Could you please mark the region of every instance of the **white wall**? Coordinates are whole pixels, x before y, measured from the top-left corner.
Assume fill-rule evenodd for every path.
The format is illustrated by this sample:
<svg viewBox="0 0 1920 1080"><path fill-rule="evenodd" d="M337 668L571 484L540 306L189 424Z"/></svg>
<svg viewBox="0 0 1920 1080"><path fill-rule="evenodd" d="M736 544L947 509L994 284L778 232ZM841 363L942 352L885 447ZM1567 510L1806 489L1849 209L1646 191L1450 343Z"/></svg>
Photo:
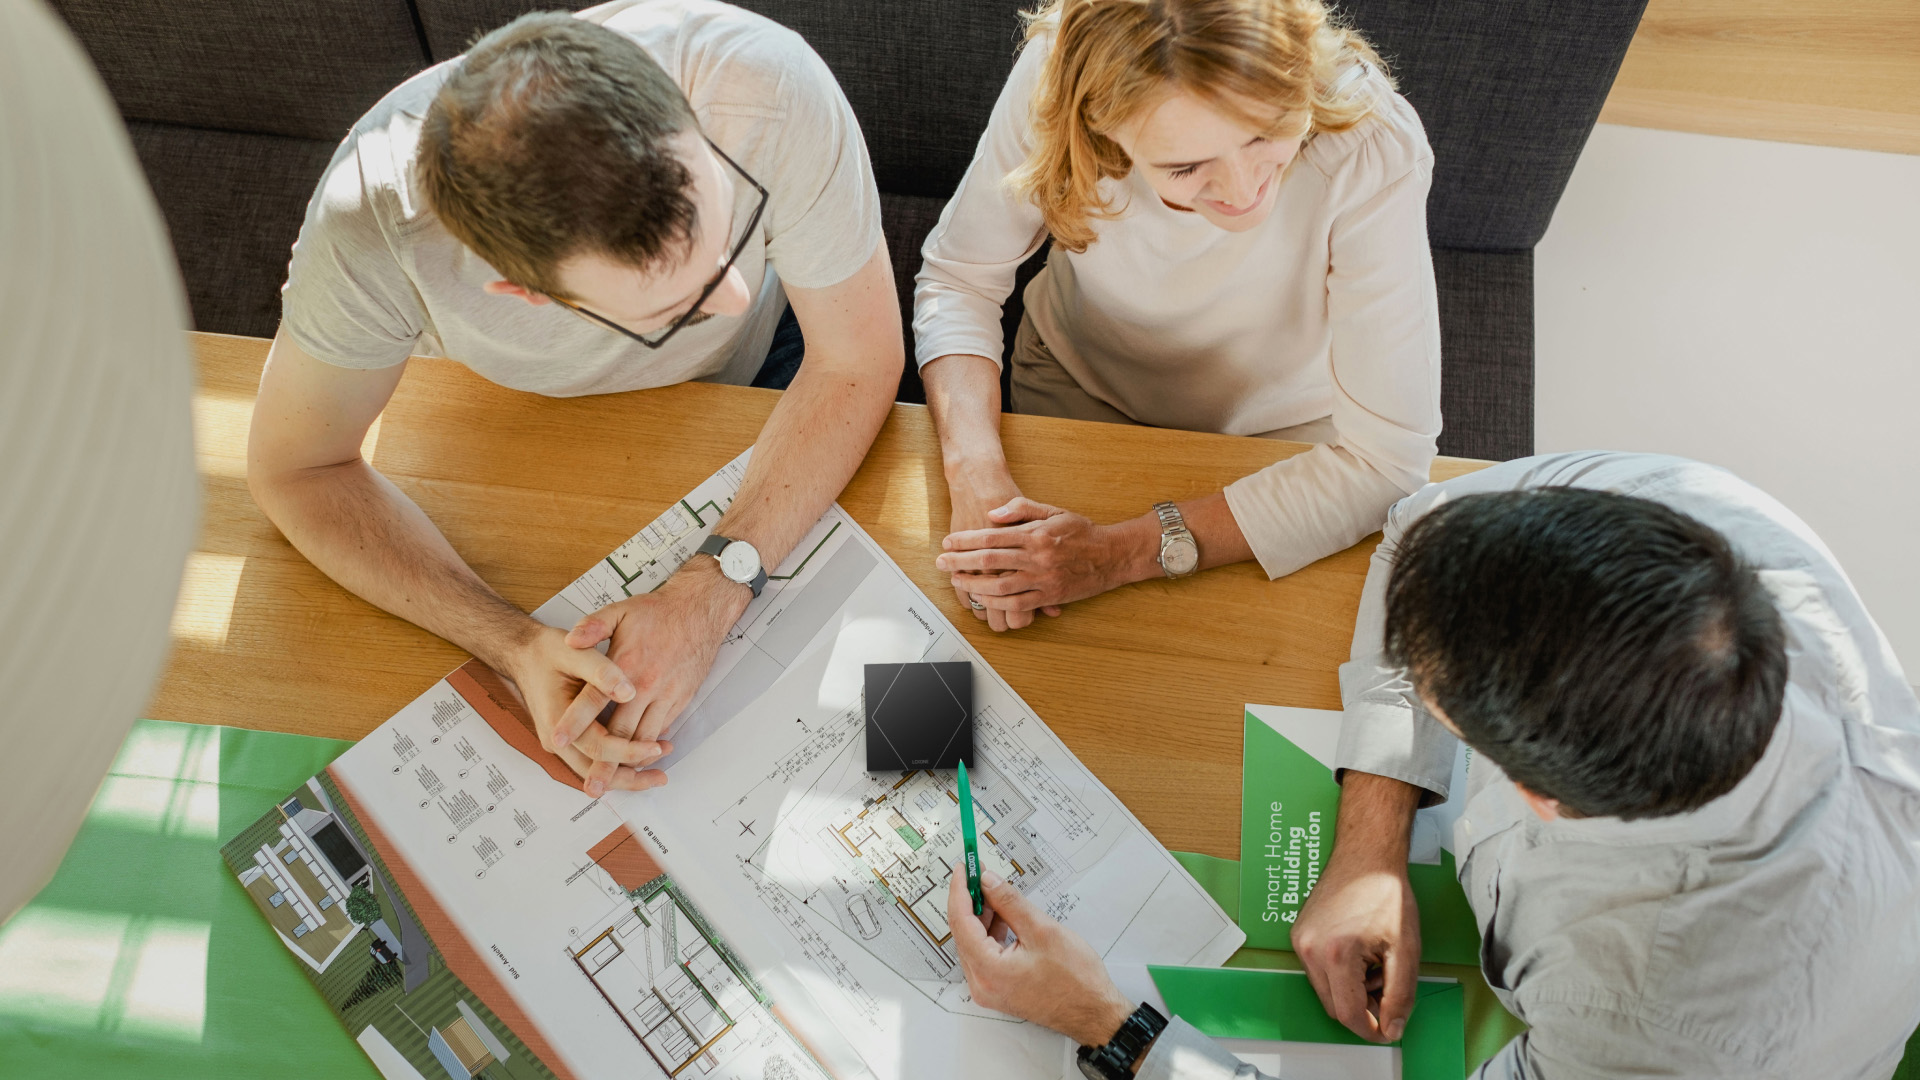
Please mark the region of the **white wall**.
<svg viewBox="0 0 1920 1080"><path fill-rule="evenodd" d="M1537 447L1541 451L1602 447L1675 453L1723 465L1773 494L1805 519L1832 547L1892 644L1911 682L1920 683L1920 157L1600 125L1592 135L1537 255Z"/></svg>

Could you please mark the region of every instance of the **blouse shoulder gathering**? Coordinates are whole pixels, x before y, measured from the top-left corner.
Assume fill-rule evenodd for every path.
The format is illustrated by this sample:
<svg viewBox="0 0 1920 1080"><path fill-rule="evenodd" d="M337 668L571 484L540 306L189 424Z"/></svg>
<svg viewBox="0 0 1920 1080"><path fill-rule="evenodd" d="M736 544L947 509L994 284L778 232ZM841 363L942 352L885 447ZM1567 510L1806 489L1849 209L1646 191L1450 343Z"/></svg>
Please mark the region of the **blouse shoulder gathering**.
<svg viewBox="0 0 1920 1080"><path fill-rule="evenodd" d="M1357 125L1344 131L1316 132L1302 149L1298 159L1322 174L1333 188L1371 194L1418 169L1431 170L1433 155L1424 128L1413 107L1373 65L1363 63L1364 70L1345 93L1372 95L1375 100L1374 110Z"/></svg>

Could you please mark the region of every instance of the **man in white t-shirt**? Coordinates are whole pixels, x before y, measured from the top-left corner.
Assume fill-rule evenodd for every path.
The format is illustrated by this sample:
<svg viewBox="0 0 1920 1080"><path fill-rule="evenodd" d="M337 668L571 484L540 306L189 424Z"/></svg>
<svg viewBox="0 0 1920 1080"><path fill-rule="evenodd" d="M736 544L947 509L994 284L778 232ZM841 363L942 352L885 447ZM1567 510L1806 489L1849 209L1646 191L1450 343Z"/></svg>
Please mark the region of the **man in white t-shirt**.
<svg viewBox="0 0 1920 1080"><path fill-rule="evenodd" d="M547 745L581 774L590 793L664 783L664 773L644 768L671 747L659 741L704 677L728 626L857 468L886 414L904 362L901 329L872 173L855 117L827 68L797 35L761 17L712 0L625 0L581 13L528 15L484 37L465 55L408 79L355 124L319 183L293 254L280 326L260 384L249 449L249 485L259 505L305 556L352 592L459 645L516 682ZM608 606L566 634L540 625L481 582L417 506L359 456L361 442L415 354L448 356L500 385L555 397L618 392L699 379L788 389L763 428L744 484L717 532L732 545L694 558L656 592Z"/></svg>

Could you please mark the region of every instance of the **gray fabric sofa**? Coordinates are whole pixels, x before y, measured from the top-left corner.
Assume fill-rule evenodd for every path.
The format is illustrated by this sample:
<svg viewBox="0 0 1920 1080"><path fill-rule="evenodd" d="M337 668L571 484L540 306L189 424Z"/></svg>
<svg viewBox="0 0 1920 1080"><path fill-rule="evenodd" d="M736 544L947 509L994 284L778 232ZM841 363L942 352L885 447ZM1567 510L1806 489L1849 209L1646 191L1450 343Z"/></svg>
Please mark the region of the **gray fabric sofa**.
<svg viewBox="0 0 1920 1080"><path fill-rule="evenodd" d="M122 111L174 239L199 329L269 337L278 322L278 290L308 197L339 139L366 108L412 72L455 55L477 34L544 5L526 0L182 0L162 5L106 0L51 0L88 50ZM1646 0L1351 0L1343 9L1382 51L1426 125L1437 159L1428 217L1443 322L1443 453L1492 458L1523 456L1533 447L1533 248L1542 236L1637 24ZM857 112L873 159L904 313L921 243L962 174L1014 57L1021 0L738 0L803 34L833 69ZM911 363L900 384L902 400L921 400ZM1007 313L1009 334L1019 315L1017 294Z"/></svg>

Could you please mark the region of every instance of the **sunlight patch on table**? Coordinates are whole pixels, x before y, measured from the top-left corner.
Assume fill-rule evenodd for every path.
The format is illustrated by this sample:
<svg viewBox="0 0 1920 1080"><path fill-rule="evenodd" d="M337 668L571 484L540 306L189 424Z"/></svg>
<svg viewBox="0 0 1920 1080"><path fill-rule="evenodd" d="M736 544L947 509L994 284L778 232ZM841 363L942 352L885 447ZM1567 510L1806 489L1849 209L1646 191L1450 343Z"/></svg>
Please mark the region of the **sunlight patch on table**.
<svg viewBox="0 0 1920 1080"><path fill-rule="evenodd" d="M171 635L174 640L215 648L225 646L245 560L244 556L194 552L189 556L171 625Z"/></svg>
<svg viewBox="0 0 1920 1080"><path fill-rule="evenodd" d="M0 929L0 1017L79 1030L198 1043L204 1035L210 922L31 905Z"/></svg>
<svg viewBox="0 0 1920 1080"><path fill-rule="evenodd" d="M219 825L219 797L217 785L146 777L109 776L103 782L89 815L91 819L164 835L201 839L216 839Z"/></svg>
<svg viewBox="0 0 1920 1080"><path fill-rule="evenodd" d="M928 464L922 462L916 467L890 469L885 472L885 488L875 520L889 522L925 522L936 519L944 526L947 518L948 501L943 497L935 507L929 496Z"/></svg>
<svg viewBox="0 0 1920 1080"><path fill-rule="evenodd" d="M115 775L176 779L217 785L220 781L221 728L205 725L144 723L133 727L109 771Z"/></svg>
<svg viewBox="0 0 1920 1080"><path fill-rule="evenodd" d="M250 423L254 401L251 397L213 392L204 389L195 393L192 400L195 446L200 471L204 474L241 478L245 476Z"/></svg>

